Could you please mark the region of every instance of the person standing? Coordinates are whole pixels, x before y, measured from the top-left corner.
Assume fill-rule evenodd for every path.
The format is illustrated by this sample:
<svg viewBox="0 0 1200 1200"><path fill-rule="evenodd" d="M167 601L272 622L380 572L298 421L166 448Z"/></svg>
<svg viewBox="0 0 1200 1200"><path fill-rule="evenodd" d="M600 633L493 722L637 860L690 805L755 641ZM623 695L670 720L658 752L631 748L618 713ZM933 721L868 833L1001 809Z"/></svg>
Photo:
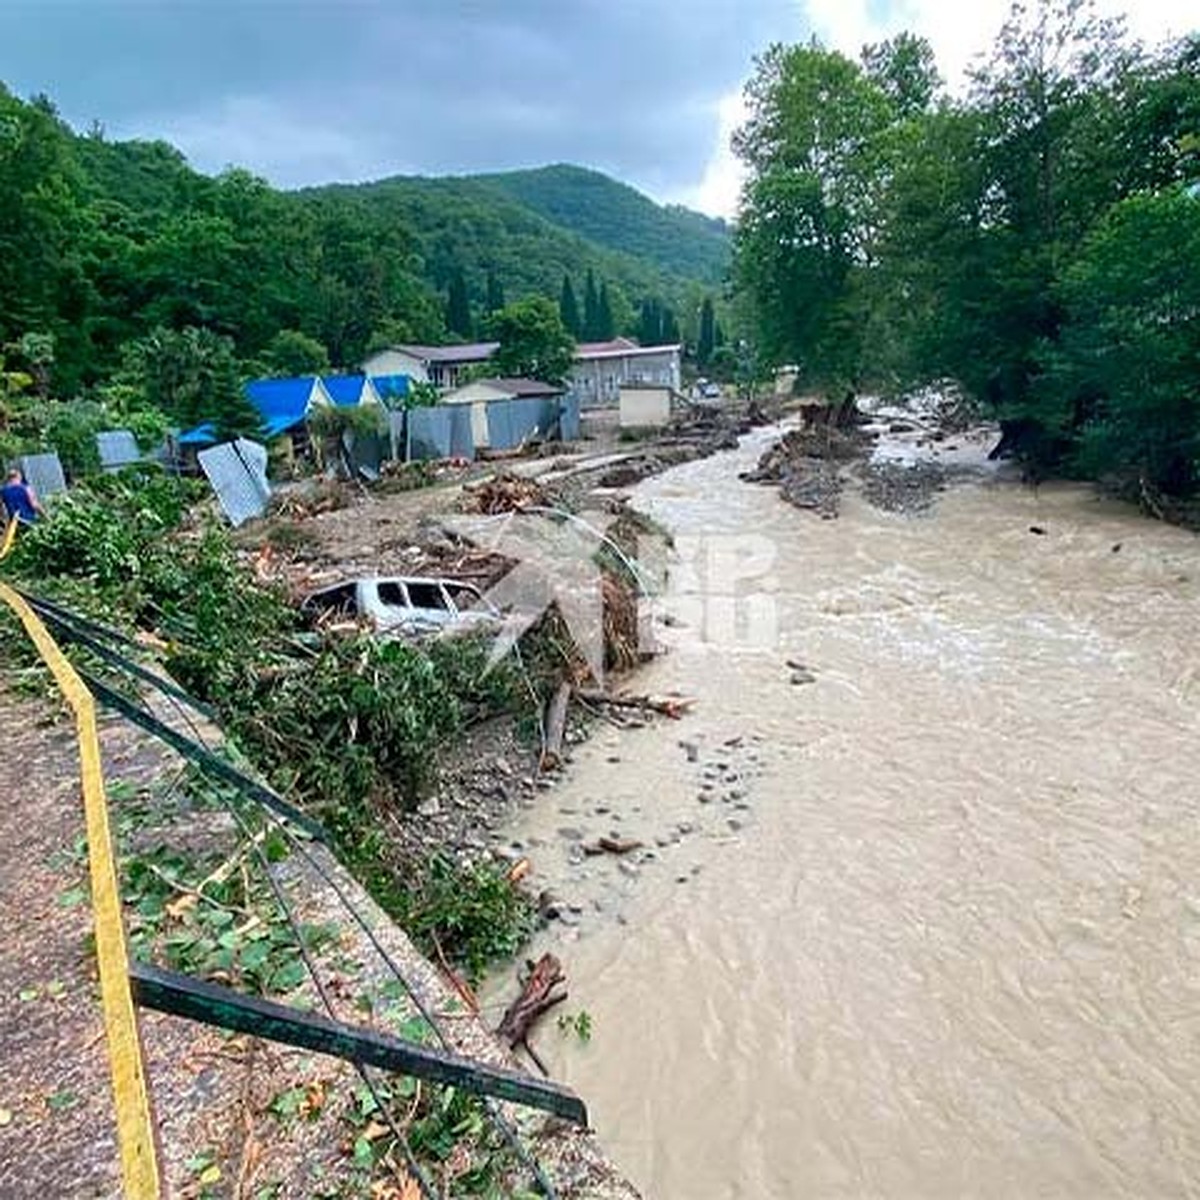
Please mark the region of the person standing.
<svg viewBox="0 0 1200 1200"><path fill-rule="evenodd" d="M32 487L25 483L19 470L13 469L8 472L6 484L0 491L0 496L9 519L16 519L24 524L32 524L41 516L46 515Z"/></svg>

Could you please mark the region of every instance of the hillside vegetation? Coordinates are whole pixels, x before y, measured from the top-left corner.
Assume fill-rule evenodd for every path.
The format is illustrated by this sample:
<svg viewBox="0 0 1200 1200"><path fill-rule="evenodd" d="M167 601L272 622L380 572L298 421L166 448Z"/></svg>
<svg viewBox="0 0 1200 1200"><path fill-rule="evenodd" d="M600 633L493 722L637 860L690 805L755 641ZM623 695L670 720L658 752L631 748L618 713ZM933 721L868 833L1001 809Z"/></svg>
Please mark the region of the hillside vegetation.
<svg viewBox="0 0 1200 1200"><path fill-rule="evenodd" d="M502 176L435 179L395 178L371 184L282 192L238 168L212 178L192 170L178 150L163 142L109 142L101 133L78 135L59 118L50 100L21 101L0 86L0 400L0 443L13 426L13 395L63 398L87 395L104 404L143 391L147 339L188 333L188 348L226 347L239 371L353 366L372 346L398 340L434 341L484 335L489 317L506 303L539 293L558 304L569 280L576 295L604 292L607 329L635 334L648 307L676 311L684 336L697 338L703 302L722 273L728 241L720 225L681 210L665 208L594 172L560 168Z"/></svg>

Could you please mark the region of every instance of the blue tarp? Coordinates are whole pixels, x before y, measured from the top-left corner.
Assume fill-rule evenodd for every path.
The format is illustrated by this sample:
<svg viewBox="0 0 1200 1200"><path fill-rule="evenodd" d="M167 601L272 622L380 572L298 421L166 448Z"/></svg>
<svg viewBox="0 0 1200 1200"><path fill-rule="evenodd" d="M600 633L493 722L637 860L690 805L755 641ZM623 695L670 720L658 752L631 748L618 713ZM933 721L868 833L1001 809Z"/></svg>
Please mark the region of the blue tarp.
<svg viewBox="0 0 1200 1200"><path fill-rule="evenodd" d="M353 375L325 376L321 377L321 381L325 389L337 407L354 407L360 402L365 382L365 376L361 374Z"/></svg>
<svg viewBox="0 0 1200 1200"><path fill-rule="evenodd" d="M180 446L208 446L217 443L217 433L215 425L209 421L179 434L176 440Z"/></svg>
<svg viewBox="0 0 1200 1200"><path fill-rule="evenodd" d="M377 394L385 405L390 408L399 408L410 391L410 379L408 375L401 374L371 376L370 380Z"/></svg>
<svg viewBox="0 0 1200 1200"><path fill-rule="evenodd" d="M245 386L246 397L262 418L265 430L271 431L265 436L275 436L303 423L315 380L313 376L302 377L254 380Z"/></svg>

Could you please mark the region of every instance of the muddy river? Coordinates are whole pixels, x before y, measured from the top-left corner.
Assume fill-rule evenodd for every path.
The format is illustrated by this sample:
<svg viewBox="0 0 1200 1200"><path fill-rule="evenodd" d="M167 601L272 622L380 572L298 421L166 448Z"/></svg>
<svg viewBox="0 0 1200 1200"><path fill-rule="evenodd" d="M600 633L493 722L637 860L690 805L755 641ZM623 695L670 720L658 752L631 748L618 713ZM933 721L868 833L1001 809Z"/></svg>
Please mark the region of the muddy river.
<svg viewBox="0 0 1200 1200"><path fill-rule="evenodd" d="M674 531L679 546L665 597L670 651L637 677L637 689L695 698L684 720L598 737L577 752L567 780L509 831L564 909L537 945L562 957L572 988L566 1011L590 1015L588 1043L547 1021L537 1043L551 1070L585 1095L605 1146L648 1196L668 1200L824 1197L1174 1197L1200 1194L1200 844L1195 756L1200 748L1199 541L1065 485L1032 490L984 474L945 493L927 516L884 514L850 493L837 520L823 521L782 504L774 490L735 481L771 437L763 431L734 452L676 469L638 488L637 502ZM602 832L640 839L646 847L626 856L583 856L580 846Z"/></svg>

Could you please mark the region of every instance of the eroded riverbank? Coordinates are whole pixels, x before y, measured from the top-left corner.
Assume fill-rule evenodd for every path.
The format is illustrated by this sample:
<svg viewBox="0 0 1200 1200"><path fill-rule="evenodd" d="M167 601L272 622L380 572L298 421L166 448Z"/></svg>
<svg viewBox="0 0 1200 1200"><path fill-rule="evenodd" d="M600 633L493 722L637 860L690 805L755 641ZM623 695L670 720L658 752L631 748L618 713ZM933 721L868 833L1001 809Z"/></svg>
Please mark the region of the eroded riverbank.
<svg viewBox="0 0 1200 1200"><path fill-rule="evenodd" d="M674 531L681 551L664 604L678 623L664 631L673 651L645 671L638 689L696 697L696 710L680 723L595 740L579 750L568 780L510 831L569 914L542 937L564 960L573 987L568 1009L590 1012L594 1034L586 1047L548 1027L538 1045L553 1071L587 1095L601 1137L648 1195L668 1197L918 1196L1188 1196L1200 1174L1200 1052L1196 1038L1200 939L1200 852L1191 761L1200 673L1193 650L1200 548L1192 535L1143 520L1081 488L959 482L923 517L883 514L850 491L835 522L796 513L771 491L735 482L766 440L757 434L737 452L680 467L638 488L637 504ZM578 843L608 831L645 841L649 854L581 859Z"/></svg>

